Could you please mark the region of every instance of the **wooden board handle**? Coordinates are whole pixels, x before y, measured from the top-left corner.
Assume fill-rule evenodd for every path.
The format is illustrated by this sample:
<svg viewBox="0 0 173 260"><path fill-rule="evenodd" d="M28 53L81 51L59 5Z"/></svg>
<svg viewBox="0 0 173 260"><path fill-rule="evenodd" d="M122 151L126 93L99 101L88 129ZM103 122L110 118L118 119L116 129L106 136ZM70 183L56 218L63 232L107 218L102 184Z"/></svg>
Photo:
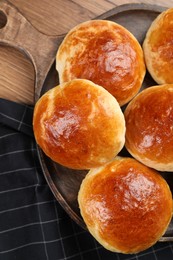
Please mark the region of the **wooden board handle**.
<svg viewBox="0 0 173 260"><path fill-rule="evenodd" d="M34 27L31 24L19 11L19 10L6 0L0 0L0 13L5 17L7 21L5 25L0 30L0 44L8 45L17 49L24 52L27 56L31 60L35 70L35 98L36 102L39 97L42 86L49 71L53 62L54 62L59 42L62 40L62 37L49 36L44 34L40 32Z"/></svg>

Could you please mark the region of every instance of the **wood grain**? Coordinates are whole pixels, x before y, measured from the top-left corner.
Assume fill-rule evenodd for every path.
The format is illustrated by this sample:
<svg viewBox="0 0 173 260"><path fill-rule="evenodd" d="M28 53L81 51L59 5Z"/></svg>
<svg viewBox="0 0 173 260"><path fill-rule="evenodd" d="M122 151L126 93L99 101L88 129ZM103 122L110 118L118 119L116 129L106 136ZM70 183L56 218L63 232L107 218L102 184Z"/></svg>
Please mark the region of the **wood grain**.
<svg viewBox="0 0 173 260"><path fill-rule="evenodd" d="M34 26L43 33L51 35L60 35L65 33L74 26L81 22L91 19L119 5L133 2L135 1L125 0L87 0L89 1L81 0L32 0L28 1L18 0L10 0L10 2L16 6L31 23ZM31 64L23 54L0 45L0 97L7 98L7 99L29 104L33 104L34 76L34 71ZM163 1L165 0L158 0L157 4L169 7L173 6L173 0ZM156 4L156 1L152 0L138 0L134 2L141 3L141 2L145 3ZM5 22L0 12L0 27Z"/></svg>
<svg viewBox="0 0 173 260"><path fill-rule="evenodd" d="M12 100L16 100L21 103L26 102L24 103L32 104L34 100L33 101L34 81L34 69L32 63L28 60L24 54L16 50L16 49L4 46L1 46L0 51L0 58L1 56L0 63L0 96L3 98L11 99Z"/></svg>

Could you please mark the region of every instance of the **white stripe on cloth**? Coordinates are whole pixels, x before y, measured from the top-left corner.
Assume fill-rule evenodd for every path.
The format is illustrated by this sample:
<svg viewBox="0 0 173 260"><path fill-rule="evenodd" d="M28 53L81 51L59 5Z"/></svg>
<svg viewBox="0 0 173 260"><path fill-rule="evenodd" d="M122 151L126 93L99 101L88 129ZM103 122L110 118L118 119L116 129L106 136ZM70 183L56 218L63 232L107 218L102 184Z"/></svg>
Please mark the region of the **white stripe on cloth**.
<svg viewBox="0 0 173 260"><path fill-rule="evenodd" d="M31 152L31 149L21 149L23 150L18 150L6 153L2 154L0 154L0 158L1 157L8 155L14 154L21 153L29 151ZM36 147L35 149L32 149L36 151Z"/></svg>
<svg viewBox="0 0 173 260"><path fill-rule="evenodd" d="M6 193L13 192L21 190L23 190L36 187L45 187L43 186L47 187L47 185L43 185L35 184L34 185L30 185L22 187L12 189L8 190L0 191L0 194Z"/></svg>
<svg viewBox="0 0 173 260"><path fill-rule="evenodd" d="M21 121L14 118L6 115L7 114L1 113L0 112L1 115L7 118L16 122L20 124L21 122ZM31 128L32 128L32 126L26 123L22 122L22 124L27 126Z"/></svg>
<svg viewBox="0 0 173 260"><path fill-rule="evenodd" d="M2 136L0 136L0 140L1 139L11 136L18 135L21 133L15 132L17 133L12 133L6 134Z"/></svg>
<svg viewBox="0 0 173 260"><path fill-rule="evenodd" d="M41 223L40 227L41 225L42 239L43 237L44 247L46 258L48 260L49 260L49 258L47 248L45 241L45 236L43 226ZM39 204L37 205L39 218L40 224L42 221L41 214ZM36 172L35 170L37 181L39 184L39 178L37 170ZM33 141L32 143L32 154L34 152L35 148L33 146ZM34 163L35 165L35 160ZM34 157L34 154L33 155ZM36 168L36 165L35 166Z"/></svg>
<svg viewBox="0 0 173 260"><path fill-rule="evenodd" d="M27 227L34 226L34 225L47 224L54 222L58 221L56 220L58 219L55 219L51 220L39 222L36 222L27 224L20 226L19 226L12 228L0 231L0 234L2 234L16 230ZM61 220L60 218L59 220Z"/></svg>
<svg viewBox="0 0 173 260"><path fill-rule="evenodd" d="M8 171L0 172L0 176L6 174L17 172L24 171L36 170L37 169L42 167L36 166L38 167L33 166L35 167L21 168L20 168L13 170Z"/></svg>
<svg viewBox="0 0 173 260"><path fill-rule="evenodd" d="M57 228L61 238L60 237L60 242L62 247L63 257L64 255L64 260L66 260L67 259L64 246L63 241L63 240L60 228L58 221L59 218L60 220L58 213L55 201L54 203L55 213L57 220Z"/></svg>
<svg viewBox="0 0 173 260"><path fill-rule="evenodd" d="M0 214L8 212L22 209L34 206L41 205L49 203L53 203L54 201L55 200L51 200L47 201L39 202L35 203L26 205L19 207L11 208L6 210L2 210L1 209Z"/></svg>

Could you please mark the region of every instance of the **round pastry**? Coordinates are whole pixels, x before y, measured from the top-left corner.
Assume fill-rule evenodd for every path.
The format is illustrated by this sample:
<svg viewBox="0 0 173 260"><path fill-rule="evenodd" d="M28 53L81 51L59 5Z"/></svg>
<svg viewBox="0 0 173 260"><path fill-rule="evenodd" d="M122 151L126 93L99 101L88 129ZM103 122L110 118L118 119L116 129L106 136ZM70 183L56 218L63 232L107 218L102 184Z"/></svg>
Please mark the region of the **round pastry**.
<svg viewBox="0 0 173 260"><path fill-rule="evenodd" d="M144 90L133 99L128 105L125 111L126 129L126 143L125 145L130 154L138 160L148 166L160 171L173 171L173 84L164 84L166 85L154 86Z"/></svg>
<svg viewBox="0 0 173 260"><path fill-rule="evenodd" d="M128 102L139 91L146 71L144 61L142 48L136 39L128 30L116 23L106 20L92 20L80 24L71 30L65 37L58 50L56 58L56 67L59 74L60 83L69 81L75 78L82 78L90 80L108 90L117 100L121 106Z"/></svg>
<svg viewBox="0 0 173 260"><path fill-rule="evenodd" d="M173 83L172 70L173 72L173 61L172 63L173 55L173 46L172 42L173 36L173 8L171 8L161 13L153 22L147 32L143 45L144 54L148 70L155 81L159 84L169 84Z"/></svg>
<svg viewBox="0 0 173 260"><path fill-rule="evenodd" d="M33 127L36 140L39 145L45 153L48 156L54 161L64 166L74 169L88 169L99 166L113 159L122 148L124 146L125 138L125 123L124 116L117 101L108 91L88 80L76 79L60 85L50 90L43 95L36 104L34 111L33 123Z"/></svg>
<svg viewBox="0 0 173 260"><path fill-rule="evenodd" d="M78 199L81 214L90 233L95 237L97 241L107 249L114 252L129 253L136 253L144 250L155 244L166 231L171 219L173 206L172 201L172 195L169 187L166 181L155 170L143 165L134 159L117 157L111 162L101 167L90 170L84 179L79 190Z"/></svg>

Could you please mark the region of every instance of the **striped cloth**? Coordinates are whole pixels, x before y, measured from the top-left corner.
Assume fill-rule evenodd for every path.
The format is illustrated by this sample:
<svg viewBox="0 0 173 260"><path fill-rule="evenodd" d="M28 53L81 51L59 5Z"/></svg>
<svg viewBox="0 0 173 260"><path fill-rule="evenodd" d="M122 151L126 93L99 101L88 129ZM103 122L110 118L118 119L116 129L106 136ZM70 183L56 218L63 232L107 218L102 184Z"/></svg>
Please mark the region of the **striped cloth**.
<svg viewBox="0 0 173 260"><path fill-rule="evenodd" d="M38 160L35 142L32 130L32 120L33 108L26 105L21 105L0 98L0 260L62 260L66 259L73 260L130 260L134 259L145 260L169 260L173 259L173 243L159 243L145 251L135 255L127 255L112 253L106 250L100 245L96 241L90 234L82 229L73 222L61 207L52 194L45 180Z"/></svg>

